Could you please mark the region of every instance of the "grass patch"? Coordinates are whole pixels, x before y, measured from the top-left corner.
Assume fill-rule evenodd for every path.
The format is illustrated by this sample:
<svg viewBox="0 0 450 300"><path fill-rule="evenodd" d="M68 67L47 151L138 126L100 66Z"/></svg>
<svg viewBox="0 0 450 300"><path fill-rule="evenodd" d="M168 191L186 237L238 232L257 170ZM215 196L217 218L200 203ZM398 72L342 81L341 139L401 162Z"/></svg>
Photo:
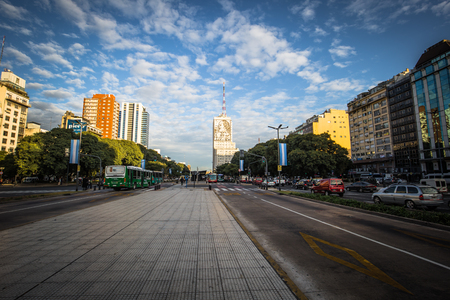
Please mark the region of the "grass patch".
<svg viewBox="0 0 450 300"><path fill-rule="evenodd" d="M320 194L303 193L288 191L281 191L280 194L299 196L304 198L308 198L321 201L352 207L358 208L370 211L378 212L413 219L450 226L450 214L430 211L424 209L416 210L411 210L401 206L378 204L380 205L362 202L350 199L346 199L336 196L328 196Z"/></svg>

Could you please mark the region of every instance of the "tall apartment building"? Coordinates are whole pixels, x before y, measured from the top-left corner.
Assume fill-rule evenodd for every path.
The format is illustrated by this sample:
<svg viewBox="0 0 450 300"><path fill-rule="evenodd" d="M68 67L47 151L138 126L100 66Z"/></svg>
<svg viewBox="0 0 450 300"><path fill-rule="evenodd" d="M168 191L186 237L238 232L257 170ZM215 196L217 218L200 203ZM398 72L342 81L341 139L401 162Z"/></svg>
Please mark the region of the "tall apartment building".
<svg viewBox="0 0 450 300"><path fill-rule="evenodd" d="M414 107L413 94L411 89L410 76L411 74L409 68L407 70L394 76L392 83L387 86L389 110L390 114L390 123L394 157L395 163L394 174L407 176L411 179L419 179L421 173L419 161L418 137Z"/></svg>
<svg viewBox="0 0 450 300"><path fill-rule="evenodd" d="M13 152L23 137L24 137L27 120L28 109L31 107L28 94L25 90L26 81L19 77L9 70L6 69L1 75L0 86L0 117L1 139L1 150L4 151Z"/></svg>
<svg viewBox="0 0 450 300"><path fill-rule="evenodd" d="M94 94L92 98L84 98L83 109L82 117L88 120L93 125L98 128L102 130L103 136L104 138L117 139L118 137L119 115L120 107L119 103L115 100L115 96L111 94Z"/></svg>
<svg viewBox="0 0 450 300"><path fill-rule="evenodd" d="M351 158L355 166L355 171L359 173L365 172L384 173L392 173L393 169L393 157L389 115L387 101L387 96L386 87L392 80L381 83L367 92L361 93L357 97L347 104L349 116L351 141Z"/></svg>
<svg viewBox="0 0 450 300"><path fill-rule="evenodd" d="M450 173L450 147L449 143L450 125L450 41L446 40L442 41L426 49L417 62L412 72L411 79L412 88L415 107L416 121L416 125L418 129L420 162L422 172L427 173Z"/></svg>
<svg viewBox="0 0 450 300"><path fill-rule="evenodd" d="M332 140L341 146L347 149L350 155L351 150L350 143L350 134L348 113L345 110L329 109L320 115L316 115L306 120L306 122L301 125L297 127L294 133L301 134L313 133L314 134L329 133Z"/></svg>
<svg viewBox="0 0 450 300"><path fill-rule="evenodd" d="M149 143L149 128L150 116L145 107L140 103L131 103L125 102L122 104L122 108L119 114L119 138L132 141L136 143L141 144L148 149Z"/></svg>

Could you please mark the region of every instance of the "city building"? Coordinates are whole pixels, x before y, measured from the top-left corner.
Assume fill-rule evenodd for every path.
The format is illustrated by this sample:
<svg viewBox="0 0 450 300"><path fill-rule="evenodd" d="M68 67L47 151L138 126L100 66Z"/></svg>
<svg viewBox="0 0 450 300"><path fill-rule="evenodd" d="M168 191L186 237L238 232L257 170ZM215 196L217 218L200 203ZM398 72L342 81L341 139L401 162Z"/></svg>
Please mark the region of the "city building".
<svg viewBox="0 0 450 300"><path fill-rule="evenodd" d="M377 173L392 173L394 165L390 127L390 122L387 101L387 93L386 86L393 82L390 80L378 84L377 86L369 90L360 94L354 99L347 104L348 108L350 126L351 146L351 159L355 167L354 172L359 173L364 173L368 172Z"/></svg>
<svg viewBox="0 0 450 300"><path fill-rule="evenodd" d="M118 137L125 140L129 140L142 145L147 148L149 143L149 128L150 116L145 107L140 103L131 103L125 102L122 104L122 108L119 114L119 133Z"/></svg>
<svg viewBox="0 0 450 300"><path fill-rule="evenodd" d="M67 129L73 129L75 133L80 133L81 123L83 124L82 131L85 132L90 132L100 137L102 137L102 130L93 125L90 124L89 120L86 119L82 117L76 116L73 112L69 111L66 111L61 120L60 128Z"/></svg>
<svg viewBox="0 0 450 300"><path fill-rule="evenodd" d="M222 113L218 116L213 118L213 171L215 171L217 167L223 164L230 163L234 155L238 150L235 146L235 144L232 140L232 122L231 118L226 116L225 95L225 82L223 88L223 100Z"/></svg>
<svg viewBox="0 0 450 300"><path fill-rule="evenodd" d="M46 130L41 128L41 124L40 123L32 122L27 122L26 129L25 127L25 132L24 136L30 136L35 134L36 133L42 133L49 132Z"/></svg>
<svg viewBox="0 0 450 300"><path fill-rule="evenodd" d="M414 103L412 95L410 79L410 70L406 68L406 71L400 73L393 78L393 82L387 85L387 90L390 119L390 125L395 165L393 172L396 175L413 180L420 179L421 172L419 162L418 136L416 122L416 117L414 111Z"/></svg>
<svg viewBox="0 0 450 300"><path fill-rule="evenodd" d="M425 174L434 173L450 173L450 147L449 143L450 127L450 78L449 73L450 67L450 41L443 40L438 43L426 49L417 62L414 68L411 72L411 81L416 118L416 125L418 129L418 141L421 171Z"/></svg>
<svg viewBox="0 0 450 300"><path fill-rule="evenodd" d="M19 77L6 68L5 71L1 73L0 86L0 117L1 139L0 150L3 151L13 152L25 134L25 126L26 128L28 109L31 107L29 97L25 89L26 81Z"/></svg>
<svg viewBox="0 0 450 300"><path fill-rule="evenodd" d="M306 122L296 128L296 130L292 133L297 134L305 134L310 133L317 134L328 133L333 141L334 141L339 145L348 150L350 156L351 147L350 146L350 134L348 114L345 110L329 109L320 115L316 115L306 120Z"/></svg>
<svg viewBox="0 0 450 300"><path fill-rule="evenodd" d="M120 107L119 103L115 100L115 96L111 94L94 94L92 98L84 98L83 106L83 110L82 117L88 120L90 124L102 130L103 138L117 139L118 137L119 115Z"/></svg>

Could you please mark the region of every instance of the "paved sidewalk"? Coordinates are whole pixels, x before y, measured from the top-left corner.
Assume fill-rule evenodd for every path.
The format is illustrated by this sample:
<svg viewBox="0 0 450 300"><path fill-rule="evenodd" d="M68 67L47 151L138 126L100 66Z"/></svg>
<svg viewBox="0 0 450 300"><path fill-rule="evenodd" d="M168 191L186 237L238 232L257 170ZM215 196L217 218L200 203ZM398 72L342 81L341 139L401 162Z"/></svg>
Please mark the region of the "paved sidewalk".
<svg viewBox="0 0 450 300"><path fill-rule="evenodd" d="M149 190L138 195L12 229L0 232L0 299L218 299L297 299L239 226L214 193L210 190L182 188L174 186L168 189L155 191Z"/></svg>

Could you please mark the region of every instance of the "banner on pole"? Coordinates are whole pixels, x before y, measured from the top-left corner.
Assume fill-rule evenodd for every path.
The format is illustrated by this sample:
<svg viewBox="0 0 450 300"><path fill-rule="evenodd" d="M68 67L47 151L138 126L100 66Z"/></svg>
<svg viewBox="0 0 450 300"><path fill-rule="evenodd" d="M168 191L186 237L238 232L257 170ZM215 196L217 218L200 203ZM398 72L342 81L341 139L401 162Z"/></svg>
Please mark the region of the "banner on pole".
<svg viewBox="0 0 450 300"><path fill-rule="evenodd" d="M240 164L239 169L242 171L244 171L244 160L240 160Z"/></svg>
<svg viewBox="0 0 450 300"><path fill-rule="evenodd" d="M287 166L287 152L286 143L281 143L279 144L280 154L280 160L279 165L283 166Z"/></svg>
<svg viewBox="0 0 450 300"><path fill-rule="evenodd" d="M79 156L80 144L80 140L76 139L72 139L70 144L70 148L69 163L72 164L78 164L79 162Z"/></svg>
<svg viewBox="0 0 450 300"><path fill-rule="evenodd" d="M142 159L141 162L141 168L144 169L145 169L146 160L144 159Z"/></svg>

